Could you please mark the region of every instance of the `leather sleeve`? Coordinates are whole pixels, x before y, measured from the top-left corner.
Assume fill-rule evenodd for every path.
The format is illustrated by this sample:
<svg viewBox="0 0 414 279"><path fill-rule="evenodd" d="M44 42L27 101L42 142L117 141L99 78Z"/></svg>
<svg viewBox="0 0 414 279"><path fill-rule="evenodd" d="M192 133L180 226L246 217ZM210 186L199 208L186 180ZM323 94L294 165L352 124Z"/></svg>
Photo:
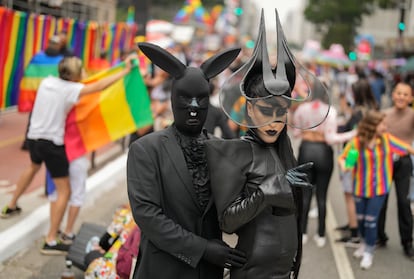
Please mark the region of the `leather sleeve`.
<svg viewBox="0 0 414 279"><path fill-rule="evenodd" d="M250 221L260 213L266 205L265 200L265 196L263 192L258 188L252 194L246 197L243 195L239 197L233 202L229 205L222 215L220 224L223 230L228 233L232 233L242 226Z"/></svg>
<svg viewBox="0 0 414 279"><path fill-rule="evenodd" d="M225 232L232 233L245 224L249 222L257 216L266 206L276 207L289 212L295 212L295 205L290 186L283 174L280 175L272 175L264 179L261 185L252 191L245 191L233 202L226 209L221 217L221 227ZM247 190L250 187L246 187Z"/></svg>
<svg viewBox="0 0 414 279"><path fill-rule="evenodd" d="M217 209L220 225L222 230L228 233L233 233L242 226L250 221L259 214L267 206L272 206L290 210L294 210L294 203L291 188L284 174L272 174L260 180L259 185L255 184L249 184L247 174L250 168L253 156L250 143L237 140L231 141L215 140L206 143L207 151L207 157L210 171L211 183L211 189Z"/></svg>

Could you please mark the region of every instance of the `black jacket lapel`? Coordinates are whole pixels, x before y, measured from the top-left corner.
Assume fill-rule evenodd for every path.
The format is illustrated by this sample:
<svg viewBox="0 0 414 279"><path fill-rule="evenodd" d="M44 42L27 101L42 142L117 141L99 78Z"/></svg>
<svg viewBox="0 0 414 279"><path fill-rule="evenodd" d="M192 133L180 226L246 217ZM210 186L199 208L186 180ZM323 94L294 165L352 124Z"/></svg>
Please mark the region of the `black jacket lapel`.
<svg viewBox="0 0 414 279"><path fill-rule="evenodd" d="M188 170L186 162L184 156L175 136L172 127L168 127L166 131L165 136L162 141L164 146L164 148L168 155L172 165L174 166L178 175L184 183L185 187L192 198L195 204L200 211L202 210L198 202L196 194L192 183L192 179Z"/></svg>

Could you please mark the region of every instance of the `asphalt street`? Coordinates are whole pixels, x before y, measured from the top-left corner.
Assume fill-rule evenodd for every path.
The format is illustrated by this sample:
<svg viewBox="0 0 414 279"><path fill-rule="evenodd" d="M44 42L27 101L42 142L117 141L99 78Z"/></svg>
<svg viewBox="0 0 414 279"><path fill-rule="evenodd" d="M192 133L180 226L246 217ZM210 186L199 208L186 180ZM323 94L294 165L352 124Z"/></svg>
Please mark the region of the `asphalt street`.
<svg viewBox="0 0 414 279"><path fill-rule="evenodd" d="M330 184L327 220L327 245L322 248L317 248L312 239L316 229L316 219L310 219L308 232L309 240L304 249L300 279L307 279L391 279L409 279L414 278L414 262L404 257L398 233L396 202L394 188L392 190L388 208L387 223L387 232L390 238L387 247L375 250L374 263L370 270L364 271L359 268L359 261L352 258L353 249L333 242L340 235L333 229L338 225L346 223L344 200L336 168ZM59 278L64 266L65 256L42 256L39 250L42 244L43 238L40 234L33 232L37 236L15 255L0 263L0 279L12 278L27 279ZM119 172L116 176L116 182L103 188L104 181L98 183L98 187L89 194L89 201L82 209L76 226L77 230L83 222L91 222L106 226L110 223L112 215L117 207L127 202L125 175L125 168L120 168ZM30 219L30 212L41 206L47 205L47 201L42 195L42 187L37 187L37 189L30 191L22 199L25 211L16 219L0 220L0 235L6 230L15 226L17 222L23 221L28 225L35 221ZM14 153L22 157L28 156L19 152L20 137L12 136L13 142L4 138L2 133L0 137L0 151L6 149L14 149ZM10 169L23 167L17 163L12 163L17 156L8 155L10 159L7 166L2 162L0 170L2 170L0 180L5 180L6 173L10 181L15 181L15 177L9 178L11 174ZM8 186L2 190L0 201L4 202L8 199L10 192L5 190ZM231 244L235 243L236 239L234 235L225 235L225 239ZM83 278L83 273L74 267L76 278ZM106 167L111 168L111 164L118 159L109 157ZM108 168L94 171L99 175L99 171L108 173ZM0 239L0 246L4 247L5 243ZM299 143L294 141L294 147ZM7 125L4 121L1 125ZM25 119L20 122L24 123Z"/></svg>

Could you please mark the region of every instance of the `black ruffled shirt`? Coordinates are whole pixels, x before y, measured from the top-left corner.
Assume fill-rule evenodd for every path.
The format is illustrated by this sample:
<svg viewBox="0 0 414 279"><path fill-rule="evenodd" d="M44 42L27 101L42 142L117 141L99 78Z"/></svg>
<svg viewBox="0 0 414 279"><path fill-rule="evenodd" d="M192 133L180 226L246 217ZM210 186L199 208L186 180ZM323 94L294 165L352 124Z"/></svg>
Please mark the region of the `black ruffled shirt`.
<svg viewBox="0 0 414 279"><path fill-rule="evenodd" d="M184 135L181 133L174 127L176 137L179 144L183 152L187 165L189 171L192 178L193 186L196 193L197 199L200 206L205 210L208 204L211 194L209 175L206 156L204 146L204 141L208 139L207 134L205 130L196 137L192 137Z"/></svg>

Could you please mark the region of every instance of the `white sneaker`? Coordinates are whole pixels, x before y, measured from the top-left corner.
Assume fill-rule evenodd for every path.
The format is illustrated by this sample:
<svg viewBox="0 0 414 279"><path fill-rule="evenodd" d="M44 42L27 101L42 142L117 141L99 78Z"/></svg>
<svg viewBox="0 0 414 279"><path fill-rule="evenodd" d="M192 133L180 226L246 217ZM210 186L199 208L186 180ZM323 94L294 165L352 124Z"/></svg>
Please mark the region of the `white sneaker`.
<svg viewBox="0 0 414 279"><path fill-rule="evenodd" d="M372 266L373 260L373 254L366 252L364 252L363 255L363 257L360 263L360 267L363 269L368 269Z"/></svg>
<svg viewBox="0 0 414 279"><path fill-rule="evenodd" d="M322 237L318 235L315 235L314 238L315 244L316 242L317 247L321 248L325 246L326 244L326 237Z"/></svg>
<svg viewBox="0 0 414 279"><path fill-rule="evenodd" d="M318 208L316 207L314 207L309 211L308 216L308 217L314 219L318 218Z"/></svg>
<svg viewBox="0 0 414 279"><path fill-rule="evenodd" d="M355 250L353 254L353 257L359 259L363 257L365 249L365 244L363 243L362 242L358 249Z"/></svg>
<svg viewBox="0 0 414 279"><path fill-rule="evenodd" d="M302 237L302 244L305 245L308 241L308 235L307 234L303 234Z"/></svg>

